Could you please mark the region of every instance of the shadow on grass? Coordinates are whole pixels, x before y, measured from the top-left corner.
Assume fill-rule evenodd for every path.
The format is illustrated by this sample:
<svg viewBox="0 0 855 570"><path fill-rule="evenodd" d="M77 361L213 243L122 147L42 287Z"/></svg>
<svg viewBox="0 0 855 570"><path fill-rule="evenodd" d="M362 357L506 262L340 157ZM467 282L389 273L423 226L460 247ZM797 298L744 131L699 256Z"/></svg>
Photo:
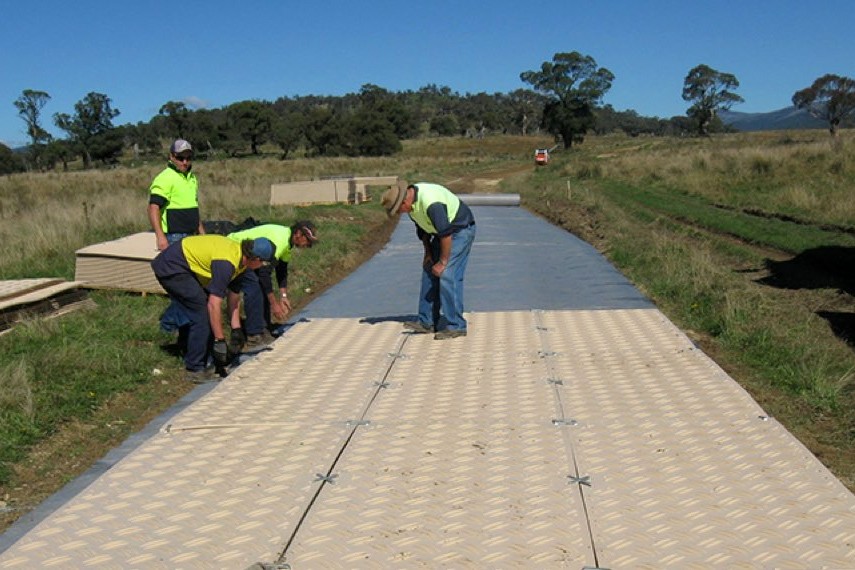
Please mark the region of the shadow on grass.
<svg viewBox="0 0 855 570"><path fill-rule="evenodd" d="M785 261L765 260L764 265L770 274L756 281L761 284L782 289L837 289L851 296L855 296L855 247L827 246L806 250ZM827 321L836 336L855 349L855 313L819 311L815 313Z"/></svg>
<svg viewBox="0 0 855 570"><path fill-rule="evenodd" d="M172 343L161 344L160 347L161 351L170 356L175 357L183 357L185 352L185 347L180 346L178 342L170 342Z"/></svg>
<svg viewBox="0 0 855 570"><path fill-rule="evenodd" d="M855 350L855 313L848 313L828 311L818 311L816 314L826 320L837 337L845 342Z"/></svg>

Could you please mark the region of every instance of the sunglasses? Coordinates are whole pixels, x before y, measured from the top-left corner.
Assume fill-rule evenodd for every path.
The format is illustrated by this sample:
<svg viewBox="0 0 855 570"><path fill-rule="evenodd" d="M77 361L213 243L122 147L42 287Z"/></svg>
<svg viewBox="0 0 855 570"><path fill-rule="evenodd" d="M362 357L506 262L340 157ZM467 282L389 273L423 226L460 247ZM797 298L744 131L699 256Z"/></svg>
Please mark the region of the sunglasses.
<svg viewBox="0 0 855 570"><path fill-rule="evenodd" d="M189 162L192 160L192 156L176 156L175 159L180 162Z"/></svg>

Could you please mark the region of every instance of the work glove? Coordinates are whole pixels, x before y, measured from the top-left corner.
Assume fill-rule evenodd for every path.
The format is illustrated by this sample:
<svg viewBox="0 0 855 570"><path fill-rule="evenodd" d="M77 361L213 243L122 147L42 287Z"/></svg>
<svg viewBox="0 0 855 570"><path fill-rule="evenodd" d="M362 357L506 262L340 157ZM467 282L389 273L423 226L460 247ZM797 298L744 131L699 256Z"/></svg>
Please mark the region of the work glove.
<svg viewBox="0 0 855 570"><path fill-rule="evenodd" d="M213 359L216 366L225 368L228 365L229 359L228 347L225 340L216 340L213 345Z"/></svg>
<svg viewBox="0 0 855 570"><path fill-rule="evenodd" d="M231 330L228 346L229 352L235 355L239 354L243 349L247 341L247 336L242 328L235 328Z"/></svg>

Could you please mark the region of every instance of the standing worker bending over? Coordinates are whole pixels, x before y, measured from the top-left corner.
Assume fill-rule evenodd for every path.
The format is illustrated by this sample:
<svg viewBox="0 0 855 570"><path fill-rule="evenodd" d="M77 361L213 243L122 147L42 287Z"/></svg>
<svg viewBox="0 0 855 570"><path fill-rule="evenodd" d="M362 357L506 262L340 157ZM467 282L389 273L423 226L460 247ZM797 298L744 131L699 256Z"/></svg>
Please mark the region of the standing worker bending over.
<svg viewBox="0 0 855 570"><path fill-rule="evenodd" d="M213 339L212 354L216 365L221 368L225 367L229 359L222 319L222 302L228 291L228 313L232 327L240 327L239 300L240 277L245 271L258 269L263 263L272 261L275 247L268 239L260 238L239 243L224 236L217 235L189 236L170 246L155 257L151 264L156 277L174 303L179 304L189 318L187 350L184 359L186 371L185 377L197 384L216 379L214 371L207 368L209 348Z"/></svg>
<svg viewBox="0 0 855 570"><path fill-rule="evenodd" d="M311 221L298 221L290 227L274 224L264 224L229 234L228 237L239 242L248 239L266 238L274 244L276 249L273 262L276 274L276 283L272 281L272 266L264 266L254 271L248 271L242 280L242 289L244 301L246 343L249 348L257 348L268 344L274 339L269 331L271 325L270 314L277 320L283 320L291 309L287 294L288 267L294 247L303 248L311 247L318 239L317 229ZM243 338L235 339L233 330L233 344L238 345L243 343Z"/></svg>
<svg viewBox="0 0 855 570"><path fill-rule="evenodd" d="M149 219L156 236L156 246L159 251L165 250L168 245L188 235L201 234L205 233L201 222L198 203L198 182L191 165L193 153L190 143L182 139L177 139L171 144L168 166L157 175L151 183L148 210Z"/></svg>
<svg viewBox="0 0 855 570"><path fill-rule="evenodd" d="M404 325L418 334L436 331L434 338L440 340L467 335L467 323L463 316L464 273L476 231L474 217L469 207L450 191L441 185L421 182L404 188L396 185L384 193L380 201L390 217L400 213L408 213L416 225L417 234L424 246L424 252L418 320ZM440 320L440 311L444 318L444 324Z"/></svg>

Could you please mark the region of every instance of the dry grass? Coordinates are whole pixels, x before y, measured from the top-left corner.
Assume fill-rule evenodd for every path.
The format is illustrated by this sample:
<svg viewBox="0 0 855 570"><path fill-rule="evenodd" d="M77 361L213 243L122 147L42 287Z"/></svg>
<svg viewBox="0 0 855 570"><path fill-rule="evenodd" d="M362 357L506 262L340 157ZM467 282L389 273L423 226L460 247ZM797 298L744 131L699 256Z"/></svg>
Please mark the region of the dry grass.
<svg viewBox="0 0 855 570"><path fill-rule="evenodd" d="M32 385L34 374L34 370L24 357L13 362L5 364L0 368L0 408L15 408L28 418L32 418L34 411L34 402Z"/></svg>
<svg viewBox="0 0 855 570"><path fill-rule="evenodd" d="M146 214L149 184L164 164L64 173L27 173L0 177L0 279L46 276L73 277L73 251L90 244L149 229ZM332 158L280 160L271 156L259 159L199 161L193 166L200 180L200 200L205 219L236 219L242 212L263 211L269 201L270 184L338 175L397 175L406 178L413 176L444 182L449 171L458 174L477 172L505 161L510 157L527 157L528 151L546 140L518 137L493 137L475 141L468 139L431 139L407 142L401 156L373 158ZM287 209L277 209L277 215L289 217Z"/></svg>
<svg viewBox="0 0 855 570"><path fill-rule="evenodd" d="M782 133L750 133L721 136L705 139L653 139L646 142L614 136L590 139L580 151L579 159L568 174L580 177L580 172L593 172L599 177L663 185L685 193L701 196L714 202L790 215L798 214L812 221L855 226L855 200L850 199L855 171L855 132L844 130L836 141L823 131L800 131L796 134Z"/></svg>

